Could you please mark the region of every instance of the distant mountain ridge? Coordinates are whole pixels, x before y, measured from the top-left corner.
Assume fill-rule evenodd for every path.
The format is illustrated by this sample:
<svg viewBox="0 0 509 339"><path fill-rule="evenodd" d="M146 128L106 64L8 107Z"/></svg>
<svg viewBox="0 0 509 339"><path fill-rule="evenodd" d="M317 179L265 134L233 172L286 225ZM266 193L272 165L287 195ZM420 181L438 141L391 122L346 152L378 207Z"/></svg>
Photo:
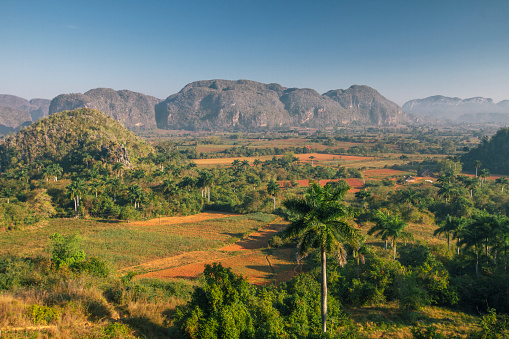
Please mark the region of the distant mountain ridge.
<svg viewBox="0 0 509 339"><path fill-rule="evenodd" d="M50 100L44 99L31 99L30 101L17 96L5 94L0 94L0 133L7 133L15 130L23 126L25 126L43 117L48 115Z"/></svg>
<svg viewBox="0 0 509 339"><path fill-rule="evenodd" d="M405 121L406 117L399 106L383 97L375 90L367 86L353 86L346 90L333 90L321 95L313 89L286 88L278 84L268 84L247 80L223 80L218 79L193 82L187 85L179 92L170 96L155 107L157 126L163 129L210 130L252 130L260 128L274 128L286 126L321 128L354 124L383 125L391 125Z"/></svg>
<svg viewBox="0 0 509 339"><path fill-rule="evenodd" d="M427 116L452 120L471 122L480 122L503 121L509 119L509 100L500 101L497 105L491 98L475 97L466 99L454 98L439 95L421 99L416 99L406 102L402 107L404 112L413 114L424 117Z"/></svg>
<svg viewBox="0 0 509 339"><path fill-rule="evenodd" d="M81 108L92 108L103 112L114 119L118 121L130 130L143 130L152 129L156 127L154 106L162 100L151 96L127 90L121 90L117 91L107 88L96 88L88 91L83 94L79 93L69 94L61 94L53 99L49 107L49 114Z"/></svg>

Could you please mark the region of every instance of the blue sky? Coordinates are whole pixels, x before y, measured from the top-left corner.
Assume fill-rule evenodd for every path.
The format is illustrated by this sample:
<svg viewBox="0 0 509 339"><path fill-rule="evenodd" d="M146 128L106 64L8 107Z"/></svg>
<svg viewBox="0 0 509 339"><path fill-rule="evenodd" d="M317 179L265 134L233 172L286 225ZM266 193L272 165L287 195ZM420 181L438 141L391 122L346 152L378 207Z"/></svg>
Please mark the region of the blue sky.
<svg viewBox="0 0 509 339"><path fill-rule="evenodd" d="M49 1L17 0L3 3L0 10L0 93L17 95L28 99L39 97L50 99L59 94L80 92L99 87L133 90L164 99L192 81L211 79L247 79L268 83L275 82L287 87L313 88L322 94L331 89L347 88L354 84L371 86L389 99L401 105L408 100L439 94L464 98L476 96L491 97L497 102L509 98L509 1L431 0L314 1L310 0L164 1L94 1Z"/></svg>

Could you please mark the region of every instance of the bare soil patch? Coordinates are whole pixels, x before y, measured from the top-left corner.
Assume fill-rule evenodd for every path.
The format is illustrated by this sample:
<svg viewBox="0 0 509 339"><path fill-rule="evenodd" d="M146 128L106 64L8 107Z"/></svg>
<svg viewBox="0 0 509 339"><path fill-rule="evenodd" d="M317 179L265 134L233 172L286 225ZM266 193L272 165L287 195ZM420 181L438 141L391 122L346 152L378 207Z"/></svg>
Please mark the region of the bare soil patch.
<svg viewBox="0 0 509 339"><path fill-rule="evenodd" d="M295 156L302 162L307 162L311 163L310 155L315 157L313 160L314 163L322 161L359 161L366 160L366 161L374 159L374 157L355 156L347 155L326 154L316 153L308 153L304 154L299 154Z"/></svg>
<svg viewBox="0 0 509 339"><path fill-rule="evenodd" d="M274 249L268 250L268 240L287 225L279 219L274 222L242 239L235 243L213 251L194 251L167 258L155 260L130 268L140 271L151 271L137 276L139 278L150 278L173 279L178 278L193 279L198 277L203 271L205 265L220 262L223 266L230 267L236 273L245 276L250 283L263 285L276 281L287 280L296 274L295 250L291 249Z"/></svg>
<svg viewBox="0 0 509 339"><path fill-rule="evenodd" d="M216 219L235 216L237 216L240 214L235 214L218 212L210 213L205 212L197 214L186 216L164 217L149 220L145 221L138 221L129 223L129 225L134 226L153 226L161 224L175 225L176 224L190 223L208 220L211 219Z"/></svg>

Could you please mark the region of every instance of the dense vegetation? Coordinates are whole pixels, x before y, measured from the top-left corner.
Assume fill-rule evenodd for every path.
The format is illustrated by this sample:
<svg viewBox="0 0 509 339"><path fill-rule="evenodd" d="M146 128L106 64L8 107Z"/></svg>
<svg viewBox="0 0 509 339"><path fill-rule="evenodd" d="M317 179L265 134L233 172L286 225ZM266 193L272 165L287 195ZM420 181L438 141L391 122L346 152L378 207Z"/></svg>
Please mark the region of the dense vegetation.
<svg viewBox="0 0 509 339"><path fill-rule="evenodd" d="M129 239L130 246L141 248L137 232L120 225L117 220L151 219L160 215L182 215L211 210L245 213L273 211L304 227L272 237L271 246L292 249L296 246L309 256L302 259L304 273L277 285L256 287L221 265L209 265L199 281L137 279L134 273L114 271L124 254L97 257L79 236L46 233L46 252L19 255L14 247L4 249L0 262L0 329L13 338L30 336L14 328L36 326L40 337L129 338L133 337L248 338L313 338L322 336L321 281L327 280L327 328L330 338L373 338L382 335L421 338L465 337L472 338L502 337L508 333L508 305L509 183L504 177L491 178L483 163L477 167L478 176L464 176L459 158L473 135L417 129L391 134L373 130L361 137L341 131L313 133L300 146L251 145L260 138L224 138L226 154L244 155L256 149L253 160L234 159L226 166L198 166L189 159L196 157L198 145L194 137L157 140L148 145L99 112L85 109L55 114L6 139L2 147L0 219L4 234L43 230L61 217L99 220L111 239ZM365 178L363 171L374 162L347 163L299 161L291 150L324 150L363 150L377 156L377 168L394 166L405 171L401 175ZM343 180L324 187L314 184L320 204L315 204L297 180L341 179L353 177L364 184L355 194L345 194L349 188ZM85 241L97 241L106 247L117 248L104 240L104 233L93 231ZM102 148L106 141L126 146L119 156ZM427 170L435 176L412 183L403 174L419 175ZM432 157L419 155L429 145L443 154ZM149 242L154 248L164 236L153 230ZM336 220L328 219L327 210L334 207L339 210ZM87 231L87 224L74 224L78 233ZM51 147L44 142L45 135L59 146ZM331 225L349 225L353 228L324 228ZM223 234L236 234L235 230L223 230ZM213 242L194 244L204 248ZM346 202L336 204L339 196ZM247 224L247 218L237 222Z"/></svg>
<svg viewBox="0 0 509 339"><path fill-rule="evenodd" d="M489 170L490 172L495 173L509 175L509 128L503 128L490 138L483 138L478 146L462 156L461 161L468 165L469 170L472 170L476 165L475 161L480 161L483 167Z"/></svg>

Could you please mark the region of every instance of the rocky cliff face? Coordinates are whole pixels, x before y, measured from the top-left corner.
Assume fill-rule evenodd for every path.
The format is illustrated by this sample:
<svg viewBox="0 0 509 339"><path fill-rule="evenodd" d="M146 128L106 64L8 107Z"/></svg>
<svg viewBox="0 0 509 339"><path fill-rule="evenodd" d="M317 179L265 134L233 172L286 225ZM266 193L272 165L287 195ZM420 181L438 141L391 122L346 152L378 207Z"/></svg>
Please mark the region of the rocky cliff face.
<svg viewBox="0 0 509 339"><path fill-rule="evenodd" d="M170 96L155 107L157 127L165 129L210 130L252 130L260 128L274 128L284 126L299 126L319 128L351 124L355 121L375 125L384 125L393 124L404 120L404 115L398 106L384 98L376 91L366 86L353 86L349 89L332 91L322 95L311 89L285 88L278 84L267 84L246 80L231 81L227 80L209 80L190 83L178 93Z"/></svg>
<svg viewBox="0 0 509 339"><path fill-rule="evenodd" d="M75 94L63 94L56 97L52 100L49 109L50 114L63 111L86 107L96 109L103 112L109 116L123 124L127 128L133 130L143 130L152 129L156 127L154 106L162 100L154 97L135 92L124 90L116 91L112 89L102 88L97 88L89 91L83 94L79 93Z"/></svg>
<svg viewBox="0 0 509 339"><path fill-rule="evenodd" d="M433 96L423 99L417 99L409 101L403 105L403 112L410 113L421 116L429 116L435 118L439 118L462 121L467 121L475 115L477 122L487 122L495 116L509 114L509 102L506 100L496 104L489 98L477 97L465 99L445 97L446 96Z"/></svg>
<svg viewBox="0 0 509 339"><path fill-rule="evenodd" d="M389 125L404 121L406 118L402 111L401 107L384 97L377 91L367 86L354 85L346 90L332 90L324 94L340 104L346 110L353 116L358 117L364 122L380 125Z"/></svg>

